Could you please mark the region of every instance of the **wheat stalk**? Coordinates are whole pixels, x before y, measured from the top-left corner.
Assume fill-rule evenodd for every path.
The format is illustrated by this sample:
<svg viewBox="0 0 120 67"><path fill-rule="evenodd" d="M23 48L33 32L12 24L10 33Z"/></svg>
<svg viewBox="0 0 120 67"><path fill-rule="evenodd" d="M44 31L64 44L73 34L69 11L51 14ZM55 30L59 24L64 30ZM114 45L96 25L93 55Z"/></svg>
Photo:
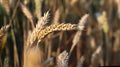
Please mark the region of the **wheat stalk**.
<svg viewBox="0 0 120 67"><path fill-rule="evenodd" d="M33 17L31 13L27 7L25 5L20 2L19 5L20 6L22 11L30 22L32 26L32 28L34 28Z"/></svg>

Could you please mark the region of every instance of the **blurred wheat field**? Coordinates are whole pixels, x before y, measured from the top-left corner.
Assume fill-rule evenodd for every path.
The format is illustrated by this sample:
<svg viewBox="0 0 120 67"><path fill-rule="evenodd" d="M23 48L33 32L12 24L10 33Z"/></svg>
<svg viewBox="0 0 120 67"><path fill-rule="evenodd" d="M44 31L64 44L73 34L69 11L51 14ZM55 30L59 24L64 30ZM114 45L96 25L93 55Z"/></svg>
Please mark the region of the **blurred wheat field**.
<svg viewBox="0 0 120 67"><path fill-rule="evenodd" d="M120 53L120 9L119 0L0 0L0 67L88 67L109 66L120 66L120 57L119 59Z"/></svg>

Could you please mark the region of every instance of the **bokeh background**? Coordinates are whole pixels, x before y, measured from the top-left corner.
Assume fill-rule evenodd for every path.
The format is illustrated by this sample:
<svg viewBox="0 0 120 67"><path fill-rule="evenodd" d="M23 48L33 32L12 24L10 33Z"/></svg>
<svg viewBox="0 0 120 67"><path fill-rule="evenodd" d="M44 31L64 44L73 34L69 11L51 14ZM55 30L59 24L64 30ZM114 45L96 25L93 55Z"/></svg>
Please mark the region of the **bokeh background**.
<svg viewBox="0 0 120 67"><path fill-rule="evenodd" d="M48 25L53 24L68 23L77 24L83 15L88 14L89 14L89 16L85 30L83 31L78 43L77 44L71 53L70 58L69 56L68 66L71 67L88 67L105 66L120 65L120 0L0 0L0 28L5 25L12 24L12 25L7 31L4 37L0 38L0 65L4 66L5 67L22 67L23 65L23 55L24 47L26 44L28 34L29 30L32 30L35 25L40 17L42 17L48 10L50 14L50 15L47 26ZM59 54L63 51L66 50L69 54L69 52L71 48L73 39L77 31L67 31L63 32L55 32L50 34L45 37L41 43L40 49L43 51L45 56L45 60L43 61L48 61L49 59L49 62L47 62L47 67L55 67L57 63L56 64L56 59Z"/></svg>

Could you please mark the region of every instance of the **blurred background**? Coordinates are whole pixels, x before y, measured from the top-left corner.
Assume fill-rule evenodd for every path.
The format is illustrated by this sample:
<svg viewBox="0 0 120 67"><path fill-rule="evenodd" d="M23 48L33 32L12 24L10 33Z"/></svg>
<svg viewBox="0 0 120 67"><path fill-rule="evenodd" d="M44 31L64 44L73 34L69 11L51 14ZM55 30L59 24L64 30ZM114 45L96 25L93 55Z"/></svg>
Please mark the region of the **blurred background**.
<svg viewBox="0 0 120 67"><path fill-rule="evenodd" d="M0 28L3 26L10 24L12 25L7 31L3 37L0 36L0 64L4 67L22 67L23 65L23 55L24 47L26 44L28 34L29 30L32 30L36 24L40 17L42 17L48 10L50 14L50 16L47 25L54 24L66 23L77 24L83 15L88 14L89 14L89 16L85 30L82 33L79 39L79 41L71 53L68 63L68 67L89 67L104 66L120 65L120 0L0 0ZM57 63L56 64L56 59L59 54L65 50L69 53L71 48L73 39L77 31L67 31L63 32L55 32L50 34L45 37L41 43L41 46L40 46L42 50L45 54L45 61L47 65L47 67L55 67ZM0 30L0 35L2 34Z"/></svg>

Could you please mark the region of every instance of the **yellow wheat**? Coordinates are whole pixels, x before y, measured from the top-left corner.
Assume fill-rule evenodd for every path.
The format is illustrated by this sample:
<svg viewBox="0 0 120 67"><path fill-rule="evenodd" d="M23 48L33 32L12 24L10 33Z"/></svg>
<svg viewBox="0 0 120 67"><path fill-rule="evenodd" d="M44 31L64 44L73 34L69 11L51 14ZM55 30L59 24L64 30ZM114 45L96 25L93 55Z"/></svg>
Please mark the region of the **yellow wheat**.
<svg viewBox="0 0 120 67"><path fill-rule="evenodd" d="M46 36L48 34L55 31L63 31L72 30L76 30L77 29L77 25L75 24L61 24L57 25L52 25L47 27L39 32L38 37L39 41L40 40Z"/></svg>

